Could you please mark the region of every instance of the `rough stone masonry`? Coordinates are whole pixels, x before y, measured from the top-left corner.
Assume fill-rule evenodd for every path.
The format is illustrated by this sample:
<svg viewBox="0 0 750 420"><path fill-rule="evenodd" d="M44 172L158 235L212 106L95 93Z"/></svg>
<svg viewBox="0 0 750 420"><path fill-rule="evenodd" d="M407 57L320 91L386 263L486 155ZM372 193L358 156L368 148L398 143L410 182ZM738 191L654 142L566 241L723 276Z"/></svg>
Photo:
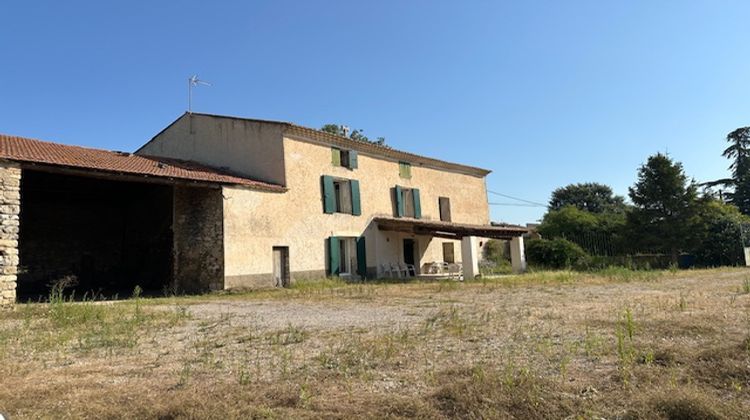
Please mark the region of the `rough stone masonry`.
<svg viewBox="0 0 750 420"><path fill-rule="evenodd" d="M14 305L16 298L16 289L17 271L19 262L18 245L19 226L21 169L17 164L6 162L0 162L0 307L8 307Z"/></svg>

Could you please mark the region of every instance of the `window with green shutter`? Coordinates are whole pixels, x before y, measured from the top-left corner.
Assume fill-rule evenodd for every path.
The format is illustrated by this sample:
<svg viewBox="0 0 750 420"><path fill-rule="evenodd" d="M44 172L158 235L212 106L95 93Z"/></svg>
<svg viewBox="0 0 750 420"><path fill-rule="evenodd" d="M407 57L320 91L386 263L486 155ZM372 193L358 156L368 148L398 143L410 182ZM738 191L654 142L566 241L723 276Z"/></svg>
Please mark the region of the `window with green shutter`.
<svg viewBox="0 0 750 420"><path fill-rule="evenodd" d="M420 193L419 189L413 188L405 188L397 185L394 189L395 209L395 213L396 217L402 217L421 218L421 206Z"/></svg>
<svg viewBox="0 0 750 420"><path fill-rule="evenodd" d="M344 167L352 170L358 168L358 156L357 151L351 150L346 150L335 148L331 148L332 156L332 165L338 167Z"/></svg>
<svg viewBox="0 0 750 420"><path fill-rule="evenodd" d="M397 185L394 189L395 209L396 217L404 217L404 213L405 213L403 196L401 187Z"/></svg>
<svg viewBox="0 0 750 420"><path fill-rule="evenodd" d="M325 175L321 177L323 197L323 203L324 213L331 214L336 212L336 199L334 182L333 177Z"/></svg>
<svg viewBox="0 0 750 420"><path fill-rule="evenodd" d="M359 186L359 180L349 180L351 201L351 215L361 215L360 191Z"/></svg>
<svg viewBox="0 0 750 420"><path fill-rule="evenodd" d="M323 203L324 213L328 214L339 213L343 213L355 215L361 215L361 198L359 181L332 177L325 174L322 178Z"/></svg>
<svg viewBox="0 0 750 420"><path fill-rule="evenodd" d="M332 148L331 150L332 154L332 165L335 166L341 166L341 150L336 148Z"/></svg>
<svg viewBox="0 0 750 420"><path fill-rule="evenodd" d="M328 242L328 256L329 276L338 276L340 272L341 259L340 256L340 242L338 237L329 237Z"/></svg>
<svg viewBox="0 0 750 420"><path fill-rule="evenodd" d="M411 179L411 164L406 162L399 162L399 176L402 178L407 179Z"/></svg>
<svg viewBox="0 0 750 420"><path fill-rule="evenodd" d="M412 195L414 212L413 217L417 219L421 219L421 208L420 193L419 189L412 189Z"/></svg>

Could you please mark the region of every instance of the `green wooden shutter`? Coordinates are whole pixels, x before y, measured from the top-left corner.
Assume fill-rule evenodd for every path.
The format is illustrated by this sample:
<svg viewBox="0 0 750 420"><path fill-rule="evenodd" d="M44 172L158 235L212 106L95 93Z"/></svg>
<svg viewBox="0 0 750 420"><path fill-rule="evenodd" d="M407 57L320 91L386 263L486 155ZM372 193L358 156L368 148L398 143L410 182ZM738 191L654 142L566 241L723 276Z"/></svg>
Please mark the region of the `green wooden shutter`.
<svg viewBox="0 0 750 420"><path fill-rule="evenodd" d="M363 279L367 277L366 254L365 237L359 237L357 240L357 263L358 273Z"/></svg>
<svg viewBox="0 0 750 420"><path fill-rule="evenodd" d="M339 276L340 260L340 252L339 237L329 237L328 243L329 259L329 272L330 276Z"/></svg>
<svg viewBox="0 0 750 420"><path fill-rule="evenodd" d="M413 202L414 206L414 216L417 220L421 218L421 205L420 198L419 189L412 189Z"/></svg>
<svg viewBox="0 0 750 420"><path fill-rule="evenodd" d="M403 162L399 162L399 174L401 178L410 179L411 177L411 167L410 163Z"/></svg>
<svg viewBox="0 0 750 420"><path fill-rule="evenodd" d="M334 186L333 177L324 175L322 178L323 194L324 212L328 214L333 214L336 210L336 206L335 191Z"/></svg>
<svg viewBox="0 0 750 420"><path fill-rule="evenodd" d="M341 166L341 154L339 149L333 148L331 149L332 153L332 162L333 166Z"/></svg>
<svg viewBox="0 0 750 420"><path fill-rule="evenodd" d="M351 150L349 152L349 169L356 169L358 166L358 156L357 151Z"/></svg>
<svg viewBox="0 0 750 420"><path fill-rule="evenodd" d="M401 187L397 185L394 190L395 194L396 206L396 216L399 217L403 217L404 215L404 206Z"/></svg>
<svg viewBox="0 0 750 420"><path fill-rule="evenodd" d="M359 180L350 180L349 182L351 189L351 205L352 215L361 215L360 193L359 184Z"/></svg>

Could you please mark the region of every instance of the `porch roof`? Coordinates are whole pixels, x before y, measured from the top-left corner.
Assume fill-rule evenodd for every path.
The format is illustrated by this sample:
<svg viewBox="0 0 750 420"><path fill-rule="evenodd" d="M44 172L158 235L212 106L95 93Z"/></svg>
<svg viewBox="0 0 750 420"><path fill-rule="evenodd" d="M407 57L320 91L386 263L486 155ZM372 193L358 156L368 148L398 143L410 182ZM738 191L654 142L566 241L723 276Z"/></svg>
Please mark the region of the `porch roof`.
<svg viewBox="0 0 750 420"><path fill-rule="evenodd" d="M460 239L466 236L473 236L507 240L512 238L521 236L529 232L528 228L512 225L485 225L465 224L449 222L424 220L408 218L374 217L373 221L376 222L380 230L404 232L420 235L427 235L451 239Z"/></svg>

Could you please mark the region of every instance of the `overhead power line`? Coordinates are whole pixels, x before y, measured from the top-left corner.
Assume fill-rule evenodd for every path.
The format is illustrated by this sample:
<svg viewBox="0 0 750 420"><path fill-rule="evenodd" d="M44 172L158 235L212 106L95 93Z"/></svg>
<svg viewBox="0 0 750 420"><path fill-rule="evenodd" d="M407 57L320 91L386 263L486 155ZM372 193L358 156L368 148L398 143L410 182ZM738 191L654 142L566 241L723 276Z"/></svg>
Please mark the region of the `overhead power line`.
<svg viewBox="0 0 750 420"><path fill-rule="evenodd" d="M535 204L517 203L502 203L490 202L488 203L489 205L506 206L529 207L539 207L539 206Z"/></svg>
<svg viewBox="0 0 750 420"><path fill-rule="evenodd" d="M529 205L539 207L548 207L546 206L548 205L537 202L524 199L500 193L494 191L488 190L488 192L493 194L514 200L529 204Z"/></svg>

